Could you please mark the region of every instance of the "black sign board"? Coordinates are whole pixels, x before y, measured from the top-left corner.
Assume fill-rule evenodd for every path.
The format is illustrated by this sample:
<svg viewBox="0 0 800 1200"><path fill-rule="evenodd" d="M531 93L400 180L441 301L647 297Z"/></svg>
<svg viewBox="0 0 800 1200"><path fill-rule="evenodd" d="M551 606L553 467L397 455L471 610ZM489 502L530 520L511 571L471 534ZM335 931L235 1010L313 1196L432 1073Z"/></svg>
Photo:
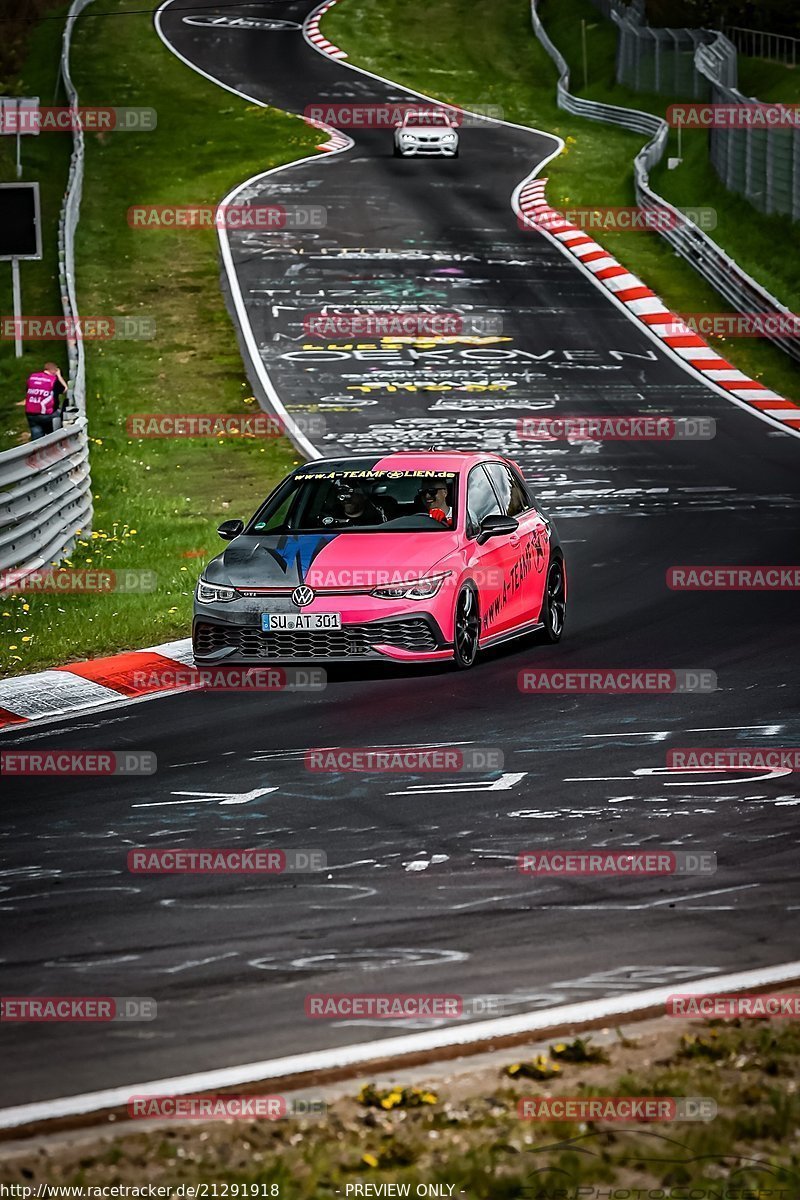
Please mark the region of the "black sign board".
<svg viewBox="0 0 800 1200"><path fill-rule="evenodd" d="M39 189L38 183L22 183L0 184L0 260L19 259L42 259Z"/></svg>

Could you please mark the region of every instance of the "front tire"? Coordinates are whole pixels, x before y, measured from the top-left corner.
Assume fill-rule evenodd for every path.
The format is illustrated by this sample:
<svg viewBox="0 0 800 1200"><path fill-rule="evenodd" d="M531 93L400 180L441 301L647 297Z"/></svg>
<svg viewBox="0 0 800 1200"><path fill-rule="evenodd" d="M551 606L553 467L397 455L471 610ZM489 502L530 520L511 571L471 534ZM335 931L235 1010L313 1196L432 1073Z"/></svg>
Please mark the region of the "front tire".
<svg viewBox="0 0 800 1200"><path fill-rule="evenodd" d="M563 633L566 614L566 574L563 559L559 556L554 556L549 564L543 604L540 618L544 626L540 637L547 643L554 644L560 641Z"/></svg>
<svg viewBox="0 0 800 1200"><path fill-rule="evenodd" d="M463 587L459 593L456 603L454 625L454 662L458 669L467 670L473 666L478 656L480 631L480 621L477 592L469 585Z"/></svg>

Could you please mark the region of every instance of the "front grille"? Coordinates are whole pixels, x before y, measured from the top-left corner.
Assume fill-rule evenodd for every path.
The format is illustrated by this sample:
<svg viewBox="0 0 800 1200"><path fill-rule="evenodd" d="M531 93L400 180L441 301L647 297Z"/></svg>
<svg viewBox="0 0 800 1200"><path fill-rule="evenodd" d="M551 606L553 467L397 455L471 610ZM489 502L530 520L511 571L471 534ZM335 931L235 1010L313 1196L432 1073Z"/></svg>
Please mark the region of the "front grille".
<svg viewBox="0 0 800 1200"><path fill-rule="evenodd" d="M340 630L265 633L253 626L224 626L201 623L196 626L194 636L194 652L201 659L223 648L234 648L238 656L256 659L281 659L350 658L366 655L377 645L388 645L409 651L421 653L437 650L437 643L432 630L424 619L412 618L407 620L346 626Z"/></svg>

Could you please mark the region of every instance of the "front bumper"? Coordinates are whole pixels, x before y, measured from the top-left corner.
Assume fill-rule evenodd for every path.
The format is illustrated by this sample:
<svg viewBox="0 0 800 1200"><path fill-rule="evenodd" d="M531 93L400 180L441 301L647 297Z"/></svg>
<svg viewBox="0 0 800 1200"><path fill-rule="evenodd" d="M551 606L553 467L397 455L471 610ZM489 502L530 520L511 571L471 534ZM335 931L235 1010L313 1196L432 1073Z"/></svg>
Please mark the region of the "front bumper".
<svg viewBox="0 0 800 1200"><path fill-rule="evenodd" d="M236 664L363 661L435 661L452 658L453 648L444 639L440 627L431 614L415 612L374 621L343 624L341 629L315 632L304 631L265 633L252 620L224 621L205 615L197 615L193 623L192 640L195 663L204 665L217 663Z"/></svg>
<svg viewBox="0 0 800 1200"><path fill-rule="evenodd" d="M402 156L406 157L423 156L454 157L458 149L458 142L445 144L440 142L415 142L406 144L398 143L398 148Z"/></svg>

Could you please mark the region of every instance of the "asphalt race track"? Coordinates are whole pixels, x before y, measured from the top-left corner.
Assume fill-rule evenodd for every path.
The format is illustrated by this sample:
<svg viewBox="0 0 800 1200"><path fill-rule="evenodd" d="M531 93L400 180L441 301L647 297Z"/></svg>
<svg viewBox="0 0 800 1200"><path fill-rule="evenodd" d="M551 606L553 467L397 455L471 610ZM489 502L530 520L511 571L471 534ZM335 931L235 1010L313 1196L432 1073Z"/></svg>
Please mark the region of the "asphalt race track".
<svg viewBox="0 0 800 1200"><path fill-rule="evenodd" d="M571 575L566 638L557 648L521 642L487 655L470 674L435 668L336 668L320 694L192 694L150 700L3 734L2 747L153 750L160 766L152 778L19 780L6 790L0 901L0 992L155 997L157 1021L114 1025L19 1025L4 1046L0 1104L10 1105L396 1034L410 1022L324 1022L304 1017L307 992L426 992L501 997L511 1012L786 961L796 954L798 794L788 773L686 774L665 770L667 750L689 746L790 746L800 744L795 704L798 609L792 592L678 593L665 586L666 570L676 564L787 564L797 561L800 442L698 382L654 344L545 238L519 228L509 200L517 184L557 147L546 134L491 124L464 129L459 160L396 160L387 130L349 131L355 145L247 183L241 202L322 205L327 224L308 232L230 233L231 256L260 357L291 416L325 416L328 432L314 443L321 454L427 446L480 447L512 454L557 522ZM187 0L162 10L161 32L177 53L234 90L293 112L328 101L408 99L408 94L317 53L299 32L187 23ZM302 332L303 313L359 305L424 305L501 319L503 339L420 347L311 339ZM517 872L516 855L527 848L662 847L717 852L716 875L647 879L531 879ZM302 762L306 747L438 744L502 748L504 770L460 776L310 774ZM298 876L135 876L125 866L130 848L172 846L321 848L328 870ZM529 666L706 668L719 676L716 692L640 696L522 694L517 673ZM516 423L530 414L645 414L714 417L713 441L520 443ZM219 13L303 21L313 4L268 0Z"/></svg>

